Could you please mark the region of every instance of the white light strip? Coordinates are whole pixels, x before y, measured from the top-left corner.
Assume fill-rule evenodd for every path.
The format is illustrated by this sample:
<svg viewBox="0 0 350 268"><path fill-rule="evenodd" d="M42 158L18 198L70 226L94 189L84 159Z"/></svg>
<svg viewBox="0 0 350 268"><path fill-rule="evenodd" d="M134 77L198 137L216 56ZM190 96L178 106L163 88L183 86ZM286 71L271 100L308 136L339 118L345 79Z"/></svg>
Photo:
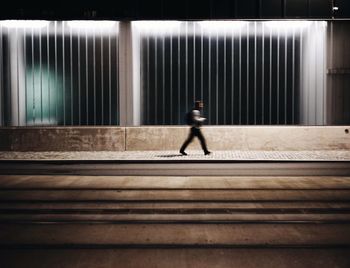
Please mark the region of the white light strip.
<svg viewBox="0 0 350 268"><path fill-rule="evenodd" d="M211 30L230 29L237 29L245 27L248 23L249 22L243 21L202 21L198 23L203 29Z"/></svg>
<svg viewBox="0 0 350 268"><path fill-rule="evenodd" d="M68 21L67 23L68 27L75 28L111 28L115 26L117 22L115 21L92 21L82 20L78 20L76 21Z"/></svg>
<svg viewBox="0 0 350 268"><path fill-rule="evenodd" d="M146 30L158 30L162 31L166 30L175 29L179 27L182 22L180 21L137 21L132 23L139 29Z"/></svg>
<svg viewBox="0 0 350 268"><path fill-rule="evenodd" d="M264 25L270 28L281 29L291 29L296 28L300 29L301 28L305 28L309 27L312 23L312 21L266 21L268 22L264 22Z"/></svg>
<svg viewBox="0 0 350 268"><path fill-rule="evenodd" d="M49 21L39 20L3 20L5 21L0 21L0 23L3 27L12 28L41 28L46 27L49 23Z"/></svg>

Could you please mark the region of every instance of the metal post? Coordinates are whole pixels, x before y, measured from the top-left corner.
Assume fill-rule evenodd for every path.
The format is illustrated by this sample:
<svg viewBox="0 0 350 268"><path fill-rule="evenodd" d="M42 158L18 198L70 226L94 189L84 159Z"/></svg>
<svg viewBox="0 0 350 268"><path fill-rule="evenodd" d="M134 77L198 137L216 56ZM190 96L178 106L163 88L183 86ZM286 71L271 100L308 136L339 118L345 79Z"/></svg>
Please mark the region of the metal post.
<svg viewBox="0 0 350 268"><path fill-rule="evenodd" d="M1 24L0 27L0 126L4 126L4 86L3 69L3 29Z"/></svg>

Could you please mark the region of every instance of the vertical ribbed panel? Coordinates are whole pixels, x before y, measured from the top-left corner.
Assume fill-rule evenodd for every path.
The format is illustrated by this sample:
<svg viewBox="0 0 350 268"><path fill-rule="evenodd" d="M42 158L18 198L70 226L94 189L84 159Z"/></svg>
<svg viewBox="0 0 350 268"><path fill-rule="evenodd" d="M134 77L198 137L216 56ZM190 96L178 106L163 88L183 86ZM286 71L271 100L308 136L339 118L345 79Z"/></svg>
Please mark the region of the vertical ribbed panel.
<svg viewBox="0 0 350 268"><path fill-rule="evenodd" d="M328 85L327 96L327 101L324 105L327 109L327 118L328 124L340 125L349 124L350 120L350 54L349 50L350 32L350 25L349 21L331 21L328 33L328 43L327 52L328 58L327 69L327 81Z"/></svg>
<svg viewBox="0 0 350 268"><path fill-rule="evenodd" d="M143 124L184 124L184 115L187 110L191 109L195 100L204 100L204 113L208 120L207 124L220 125L230 124L243 125L278 124L282 125L299 124L322 124L324 112L318 102L324 103L324 85L316 82L324 76L325 65L322 52L325 48L325 41L321 38L326 28L324 22L297 21L291 22L251 22L241 21L179 22L140 22L136 24L142 34L140 43L142 56L141 65L142 79L141 88L143 99ZM318 58L313 56L316 50L319 54ZM303 105L307 106L309 110L304 110ZM177 101L172 101L175 95Z"/></svg>
<svg viewBox="0 0 350 268"><path fill-rule="evenodd" d="M0 126L2 126L5 124L4 115L4 92L4 80L3 73L4 75L3 66L4 63L3 58L4 60L3 53L3 28L1 24L0 26Z"/></svg>
<svg viewBox="0 0 350 268"><path fill-rule="evenodd" d="M219 125L231 124L236 125L287 124L323 125L330 111L340 116L333 120L336 124L344 123L349 115L346 104L347 93L337 92L339 83L346 87L347 66L331 70L333 91L328 95L332 97L332 108L326 101L325 85L326 69L326 23L308 21L250 22L246 21L194 22L149 21L136 23L140 33L140 81L142 101L141 114L142 124L171 125L184 124L184 113L192 107L195 100L200 99L204 101L204 114L208 119L208 124ZM115 125L119 123L119 73L125 71L118 68L118 23L113 21L110 27L100 27L98 22L90 22L83 26L74 26L69 22L48 22L44 25L9 26L6 21L0 21L0 125ZM338 43L331 49L333 58L342 59L345 52L340 52L342 32L336 28L331 36Z"/></svg>
<svg viewBox="0 0 350 268"><path fill-rule="evenodd" d="M25 25L19 21L0 21L0 33L1 77L6 76L1 81L0 101L6 105L1 105L1 124L20 126L30 125L119 125L118 72L118 22L88 22L84 21L66 22L30 21ZM6 63L8 68L3 68Z"/></svg>

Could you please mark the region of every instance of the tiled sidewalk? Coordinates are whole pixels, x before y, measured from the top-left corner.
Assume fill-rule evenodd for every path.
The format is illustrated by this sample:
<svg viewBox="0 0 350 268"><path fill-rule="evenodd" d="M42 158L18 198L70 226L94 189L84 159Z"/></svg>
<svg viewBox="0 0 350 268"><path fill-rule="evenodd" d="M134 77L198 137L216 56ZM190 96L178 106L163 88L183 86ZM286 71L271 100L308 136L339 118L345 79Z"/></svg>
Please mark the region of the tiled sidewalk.
<svg viewBox="0 0 350 268"><path fill-rule="evenodd" d="M343 150L331 151L215 151L206 157L203 152L198 150L199 151L187 151L188 155L184 156L180 155L178 151L133 151L119 152L101 151L87 152L83 151L69 152L13 152L0 152L0 160L132 160L165 161L182 160L180 161L192 160L235 161L233 160L242 161L248 160L265 161L350 161L350 151Z"/></svg>

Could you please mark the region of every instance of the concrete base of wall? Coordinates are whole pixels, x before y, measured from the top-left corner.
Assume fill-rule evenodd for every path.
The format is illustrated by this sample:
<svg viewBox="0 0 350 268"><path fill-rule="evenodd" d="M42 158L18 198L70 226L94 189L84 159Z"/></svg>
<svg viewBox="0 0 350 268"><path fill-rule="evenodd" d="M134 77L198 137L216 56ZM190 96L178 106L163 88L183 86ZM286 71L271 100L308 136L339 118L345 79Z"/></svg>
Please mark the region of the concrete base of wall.
<svg viewBox="0 0 350 268"><path fill-rule="evenodd" d="M189 134L189 128L185 126L144 126L142 127L38 127L20 128L16 127L6 128L0 128L0 151L117 151L178 150ZM202 130L210 150L278 150L287 151L310 150L350 150L350 141L349 126L306 127L302 126L248 126L244 127L228 126L204 126ZM196 138L187 149L200 149L200 144Z"/></svg>
<svg viewBox="0 0 350 268"><path fill-rule="evenodd" d="M337 150L350 149L350 135L346 131L349 127L345 126L325 127L272 126L221 127L215 126L202 127L202 132L206 139L209 150L308 150ZM143 150L170 150L179 149L189 133L188 127L155 127L130 127L126 129L126 150L134 151ZM190 144L189 149L200 149L200 145L198 139L194 139L193 143Z"/></svg>
<svg viewBox="0 0 350 268"><path fill-rule="evenodd" d="M3 151L125 151L125 128L117 127L20 127L12 127L10 128L0 128L0 150Z"/></svg>

